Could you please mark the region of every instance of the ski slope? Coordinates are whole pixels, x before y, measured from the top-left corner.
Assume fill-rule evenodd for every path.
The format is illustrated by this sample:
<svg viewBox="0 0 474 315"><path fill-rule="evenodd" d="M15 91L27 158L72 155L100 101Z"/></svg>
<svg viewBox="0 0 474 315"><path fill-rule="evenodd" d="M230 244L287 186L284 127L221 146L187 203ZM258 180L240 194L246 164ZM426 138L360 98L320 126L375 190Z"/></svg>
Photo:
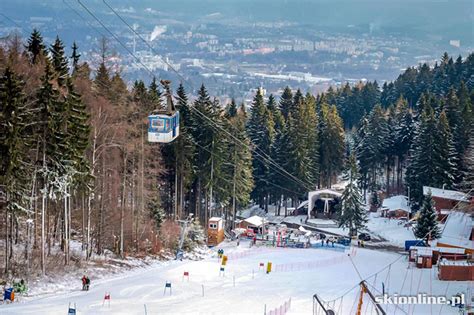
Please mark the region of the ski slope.
<svg viewBox="0 0 474 315"><path fill-rule="evenodd" d="M348 252L364 278L371 275L399 257L398 254L359 248L353 248L345 252L328 249L295 249L273 248L261 246L250 248L248 243L243 241L238 248L234 243L227 243L222 246L229 258L225 271L225 276L219 275L220 264L215 253L202 261L175 261L129 272L122 276L93 282L89 292L81 291L80 279L70 285L75 291L54 296L25 298L19 303L0 305L0 315L51 314L67 314L68 303L77 303L77 314L145 314L145 303L148 314L262 314L283 304L291 298L291 307L286 314L311 314L313 306L312 297L315 292L324 300L333 299L350 290L341 302L337 300L334 307L340 311L336 314L350 314L355 312L355 302L359 292L357 287L351 290L360 280L351 263ZM446 289L449 296L467 289L469 282L441 282L436 279L435 269L407 269L407 262L405 256L390 267L366 282L380 289L383 282L390 293L399 293L403 283L404 294L420 292L437 295L445 295ZM397 314L457 314L456 309L445 305L442 310L438 305L418 305L414 308L397 309ZM273 272L267 274L259 268L259 262L273 262ZM111 298L110 306L102 305L105 292L110 292ZM172 281L172 295L168 290L164 296L165 281ZM368 314L374 309L366 302L363 306ZM183 271L188 271L190 275L189 281L183 279ZM388 315L396 312L392 308Z"/></svg>

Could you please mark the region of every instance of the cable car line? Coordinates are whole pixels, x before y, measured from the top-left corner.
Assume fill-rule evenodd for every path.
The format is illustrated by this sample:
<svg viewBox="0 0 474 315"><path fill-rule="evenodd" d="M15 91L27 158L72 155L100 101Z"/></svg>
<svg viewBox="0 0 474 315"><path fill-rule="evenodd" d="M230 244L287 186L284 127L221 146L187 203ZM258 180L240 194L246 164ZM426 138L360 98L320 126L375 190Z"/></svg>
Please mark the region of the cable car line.
<svg viewBox="0 0 474 315"><path fill-rule="evenodd" d="M142 65L145 70L155 77L153 73L127 46L97 17L86 5L81 2L81 0L77 0L78 3L116 40L138 63ZM267 156L267 157L257 152L258 148L252 151L257 155L265 160L264 161L268 162L272 165L280 170L279 173L281 174L285 173L284 177L285 176L291 179L303 187L310 190L313 189L311 185L304 182L288 172L274 161L274 160ZM252 150L252 147L244 143L237 138L226 130L217 124L208 117L193 106L189 106L190 109L201 115L213 125L222 130L236 141L245 147L248 147ZM165 60L160 57L178 76L192 88L192 84L174 69L174 67ZM131 27L128 23L124 22L138 37L148 45L147 41ZM114 11L117 16L121 16L115 11ZM149 47L156 53L150 45Z"/></svg>
<svg viewBox="0 0 474 315"><path fill-rule="evenodd" d="M110 34L111 34L118 43L127 50L127 52L131 55L142 65L144 69L148 72L154 77L153 73L146 65L142 63L140 59L131 52L126 45L122 43L118 37L114 34L101 22L99 18L95 15L79 0L76 1L98 22L99 22L102 27ZM195 112L211 122L210 126L214 125L228 134L243 145L249 147L252 151L252 147L248 146L225 130L214 122L208 117L193 106L188 107ZM262 156L257 152L254 153L258 156L264 159L263 161L272 163L268 159ZM307 188L303 182L296 182L299 184L303 183L303 187ZM282 172L277 169L275 170L285 176ZM180 76L185 80L180 74L176 72ZM141 36L139 37L143 40ZM293 175L287 173L291 176ZM177 70L172 69L175 71Z"/></svg>
<svg viewBox="0 0 474 315"><path fill-rule="evenodd" d="M139 37L141 41L147 45L150 49L153 52L174 72L193 90L195 89L192 83L181 75L170 63L163 59L147 41L114 9L108 4L106 0L103 0L103 3L124 23L135 35ZM279 168L294 180L307 189L312 190L313 188L310 183L306 183L304 182L287 171L277 163L269 156L256 146L254 151L259 149L261 153L266 156L267 161ZM197 109L192 106L188 106L193 110L201 114L213 124L233 138L236 141L240 142L244 147L250 147L241 141L233 135L223 128L219 126L208 117Z"/></svg>

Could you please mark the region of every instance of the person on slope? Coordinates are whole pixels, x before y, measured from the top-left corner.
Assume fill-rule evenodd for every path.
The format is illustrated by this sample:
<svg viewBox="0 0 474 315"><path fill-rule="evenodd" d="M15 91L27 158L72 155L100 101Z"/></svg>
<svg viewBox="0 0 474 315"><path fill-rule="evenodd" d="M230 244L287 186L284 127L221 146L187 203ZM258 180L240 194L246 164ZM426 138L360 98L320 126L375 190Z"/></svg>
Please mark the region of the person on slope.
<svg viewBox="0 0 474 315"><path fill-rule="evenodd" d="M82 282L82 290L84 291L86 290L87 278L84 274L81 280Z"/></svg>
<svg viewBox="0 0 474 315"><path fill-rule="evenodd" d="M90 282L91 282L89 277L86 277L86 291L88 291L90 286Z"/></svg>

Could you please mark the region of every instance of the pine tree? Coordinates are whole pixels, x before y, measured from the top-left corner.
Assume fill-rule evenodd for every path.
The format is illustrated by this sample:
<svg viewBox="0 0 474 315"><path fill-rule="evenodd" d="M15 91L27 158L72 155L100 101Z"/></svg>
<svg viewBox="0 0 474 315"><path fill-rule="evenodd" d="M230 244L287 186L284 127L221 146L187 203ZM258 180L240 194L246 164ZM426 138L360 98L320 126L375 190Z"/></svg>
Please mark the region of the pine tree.
<svg viewBox="0 0 474 315"><path fill-rule="evenodd" d="M470 134L469 145L466 150L465 155L463 160L464 166L464 176L463 181L461 185L461 189L467 193L467 192L471 191L471 196L474 196L474 192L470 190L474 189L474 127L471 126L471 130Z"/></svg>
<svg viewBox="0 0 474 315"><path fill-rule="evenodd" d="M232 118L237 116L238 112L237 106L233 97L231 101L231 102L228 106L226 113L226 115L228 118Z"/></svg>
<svg viewBox="0 0 474 315"><path fill-rule="evenodd" d="M406 180L410 193L410 197L413 202L415 209L421 205L423 194L422 190L423 186L435 185L434 179L436 178L438 170L437 167L441 157L437 156L437 152L436 148L437 142L437 125L433 109L428 103L424 103L423 110L420 117L420 121L415 133L414 139L410 151L410 156L406 173Z"/></svg>
<svg viewBox="0 0 474 315"><path fill-rule="evenodd" d="M89 189L91 179L88 174L90 173L90 167L89 162L86 157L86 151L90 144L90 133L91 129L88 121L90 117L86 105L82 102L81 97L76 91L71 80L68 80L67 84L68 90L68 94L66 100L69 112L66 129L68 150L70 151L70 159L76 171L74 178L75 184L84 187L84 189Z"/></svg>
<svg viewBox="0 0 474 315"><path fill-rule="evenodd" d="M459 174L458 169L460 163L458 163L458 154L455 150L449 125L446 113L442 110L437 122L437 129L433 131L435 134L434 161L434 166L436 170L434 174L433 183L435 187L441 187L445 186L448 188L452 188L456 182L460 182L461 175Z"/></svg>
<svg viewBox="0 0 474 315"><path fill-rule="evenodd" d="M66 58L64 49L64 45L57 35L55 42L51 45L50 49L52 65L57 75L57 79L59 86L65 85L69 73L68 64L67 58Z"/></svg>
<svg viewBox="0 0 474 315"><path fill-rule="evenodd" d="M321 116L320 116L318 129L319 135L319 151L320 163L319 167L320 171L320 182L322 187L331 187L334 177L342 171L344 164L344 159L345 145L343 124L334 105L330 107L324 102L321 106Z"/></svg>
<svg viewBox="0 0 474 315"><path fill-rule="evenodd" d="M230 128L235 137L245 144L245 147L234 141L229 141L227 151L228 153L227 162L224 167L227 173L232 174L232 179L229 186L231 194L232 223L232 228L234 228L237 208L247 205L250 199L250 194L253 188L254 183L252 173L252 154L250 148L250 141L246 133L245 125L246 121L245 112L236 110L235 102L232 102L228 108L227 116L229 120Z"/></svg>
<svg viewBox="0 0 474 315"><path fill-rule="evenodd" d="M303 182L308 184L305 186L299 185L296 190L302 194L307 191L308 187L315 187L318 179L319 153L318 129L317 131L318 121L315 109L315 99L309 94L304 98L300 98L298 105L289 115L288 120L288 135L290 140L288 144L289 145L287 158L290 172Z"/></svg>
<svg viewBox="0 0 474 315"><path fill-rule="evenodd" d="M352 154L349 160L349 167L347 176L349 181L343 192L341 199L341 207L338 214L339 227L344 227L349 228L349 233L351 236L356 235L360 229L364 228L367 221L367 215L363 205L360 191L356 183L359 175L357 169L356 158L354 154Z"/></svg>
<svg viewBox="0 0 474 315"><path fill-rule="evenodd" d="M284 118L287 119L291 109L293 105L293 95L291 89L287 86L286 86L283 93L280 98L279 107Z"/></svg>
<svg viewBox="0 0 474 315"><path fill-rule="evenodd" d="M431 240L439 238L441 235L441 233L437 223L437 216L434 207L434 202L431 196L431 192L429 192L424 198L422 206L420 212L420 216L418 219L416 228L414 233L417 238L426 240L427 242Z"/></svg>
<svg viewBox="0 0 474 315"><path fill-rule="evenodd" d="M399 191L402 185L403 167L405 161L406 161L411 144L413 140L414 134L414 127L412 114L408 107L408 104L404 98L398 98L396 105L396 113L394 133L394 152L396 153L397 165L397 191Z"/></svg>
<svg viewBox="0 0 474 315"><path fill-rule="evenodd" d="M105 97L109 97L110 96L109 89L111 81L110 76L109 70L106 65L104 61L99 64L99 67L97 68L96 75L94 81L95 84L99 93Z"/></svg>
<svg viewBox="0 0 474 315"><path fill-rule="evenodd" d="M363 181L362 187L366 190L367 188L378 189L378 169L383 165L387 153L386 148L390 147L387 142L388 136L388 126L384 116L384 113L381 107L377 104L367 118L359 131L357 150L357 156L360 163L360 167Z"/></svg>
<svg viewBox="0 0 474 315"><path fill-rule="evenodd" d="M29 193L30 187L31 162L28 157L28 147L31 143L32 133L29 127L33 119L31 112L25 105L25 98L22 85L24 85L9 68L6 68L4 73L0 77L0 189L6 198L4 206L5 219L4 220L7 232L10 224L12 224L19 213L30 209ZM13 255L13 236L8 237L8 231L5 235L4 245L5 251L4 257L5 261L5 275L10 271L10 260Z"/></svg>
<svg viewBox="0 0 474 315"><path fill-rule="evenodd" d="M265 105L261 90L258 90L253 100L250 117L247 126L247 132L254 147L253 172L255 183L255 187L252 193L252 197L262 208L266 206L265 200L268 201L267 197L270 191L267 182L271 173L269 162L261 158L263 156L269 156L271 152L271 147L274 140L274 123L272 115ZM259 155L259 159L254 157Z"/></svg>
<svg viewBox="0 0 474 315"><path fill-rule="evenodd" d="M161 100L162 94L162 93L159 88L155 78L154 76L148 88L148 98L150 101L150 107L152 107L148 109L148 111L157 110L163 109L163 105Z"/></svg>
<svg viewBox="0 0 474 315"><path fill-rule="evenodd" d="M28 52L30 56L30 61L32 64L36 64L41 56L45 57L46 55L47 57L46 51L46 47L45 47L41 33L36 29L33 29L33 31L31 34L27 44L25 48Z"/></svg>

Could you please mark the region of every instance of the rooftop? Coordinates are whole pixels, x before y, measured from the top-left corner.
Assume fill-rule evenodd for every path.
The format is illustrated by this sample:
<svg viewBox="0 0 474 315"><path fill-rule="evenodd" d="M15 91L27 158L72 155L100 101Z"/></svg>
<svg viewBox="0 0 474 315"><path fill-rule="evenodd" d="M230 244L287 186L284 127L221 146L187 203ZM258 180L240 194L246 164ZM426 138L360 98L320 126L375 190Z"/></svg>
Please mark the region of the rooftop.
<svg viewBox="0 0 474 315"><path fill-rule="evenodd" d="M401 195L397 195L383 200L382 207L386 208L390 211L401 210L407 212L411 212L411 208L408 204L408 197Z"/></svg>
<svg viewBox="0 0 474 315"><path fill-rule="evenodd" d="M444 189L440 188L436 188L427 186L423 186L423 195L427 195L429 190L430 192L431 190L431 195L434 197L440 198L457 201L465 201L465 202L469 201L469 199L468 195L462 192L458 191Z"/></svg>
<svg viewBox="0 0 474 315"><path fill-rule="evenodd" d="M463 248L474 249L474 241L470 240L470 236L473 228L473 218L469 214L462 212L454 211L449 214L443 230L441 237L437 242L439 244L443 244Z"/></svg>
<svg viewBox="0 0 474 315"><path fill-rule="evenodd" d="M244 221L248 223L257 227L263 225L263 218L259 216L253 216L243 220Z"/></svg>

